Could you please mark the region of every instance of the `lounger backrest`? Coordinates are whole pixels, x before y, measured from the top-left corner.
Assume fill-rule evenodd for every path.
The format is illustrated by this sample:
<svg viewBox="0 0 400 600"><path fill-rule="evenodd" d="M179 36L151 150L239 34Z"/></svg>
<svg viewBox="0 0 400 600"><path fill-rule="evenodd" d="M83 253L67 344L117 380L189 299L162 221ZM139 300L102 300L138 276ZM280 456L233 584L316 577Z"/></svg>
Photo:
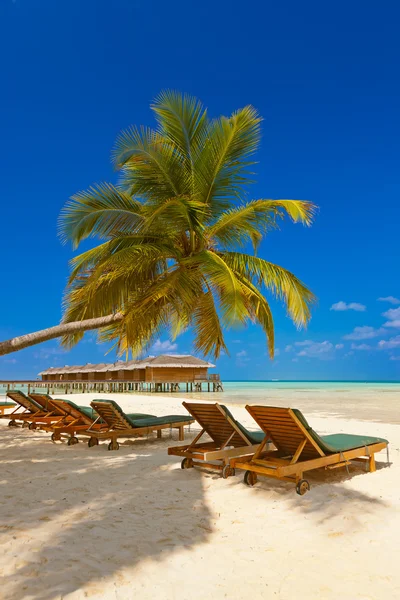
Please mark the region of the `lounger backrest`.
<svg viewBox="0 0 400 600"><path fill-rule="evenodd" d="M317 458L325 455L317 442L314 438L315 433L309 425L301 412L295 409L277 407L261 406L246 406L247 410L265 433L269 435L272 441L282 456L293 456L305 437L307 441L301 453L302 459L308 459Z"/></svg>
<svg viewBox="0 0 400 600"><path fill-rule="evenodd" d="M67 413L63 410L61 406L55 404L54 400L49 395L42 393L30 393L28 396L41 406L44 411L48 411L58 416L63 416Z"/></svg>
<svg viewBox="0 0 400 600"><path fill-rule="evenodd" d="M239 428L230 412L223 406L216 403L193 403L183 402L183 405L217 445L221 446L230 438L228 445L235 447L240 447L251 444L246 435Z"/></svg>
<svg viewBox="0 0 400 600"><path fill-rule="evenodd" d="M93 415L93 419L90 415L92 409L88 409L90 412L84 411L82 407L77 406L77 405L70 401L62 400L53 400L54 404L62 409L64 413L80 423L84 425L92 425L96 417L97 416Z"/></svg>
<svg viewBox="0 0 400 600"><path fill-rule="evenodd" d="M128 417L117 403L111 400L96 400L91 402L91 405L109 427L110 429L119 430L131 429L135 427L134 423Z"/></svg>
<svg viewBox="0 0 400 600"><path fill-rule="evenodd" d="M42 407L36 402L27 396L19 390L11 390L5 395L19 404L31 413L44 412Z"/></svg>

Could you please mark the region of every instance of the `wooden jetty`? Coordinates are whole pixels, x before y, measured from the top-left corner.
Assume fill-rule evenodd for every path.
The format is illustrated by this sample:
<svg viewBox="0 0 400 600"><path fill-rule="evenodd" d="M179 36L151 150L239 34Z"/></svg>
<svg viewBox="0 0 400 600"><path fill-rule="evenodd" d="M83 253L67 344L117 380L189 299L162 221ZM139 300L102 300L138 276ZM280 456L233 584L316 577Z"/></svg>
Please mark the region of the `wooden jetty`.
<svg viewBox="0 0 400 600"><path fill-rule="evenodd" d="M27 393L38 391L44 391L50 395L61 394L99 392L107 393L140 392L146 393L163 392L169 392L173 393L182 392L190 393L195 392L223 392L223 386L218 374L211 374L205 379L197 379L189 381L159 381L155 380L151 381L123 380L86 380L82 381L72 380L0 380L0 384L6 391L23 388L27 389Z"/></svg>

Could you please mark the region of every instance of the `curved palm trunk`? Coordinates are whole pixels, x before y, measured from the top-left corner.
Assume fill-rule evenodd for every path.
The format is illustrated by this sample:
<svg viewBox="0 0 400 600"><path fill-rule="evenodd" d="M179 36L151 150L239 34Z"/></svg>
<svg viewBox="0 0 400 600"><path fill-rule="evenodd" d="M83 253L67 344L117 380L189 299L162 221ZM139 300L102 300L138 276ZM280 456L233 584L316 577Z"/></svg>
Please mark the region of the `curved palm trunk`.
<svg viewBox="0 0 400 600"><path fill-rule="evenodd" d="M34 345L69 334L84 331L92 330L101 328L122 320L124 314L120 313L75 322L65 323L35 332L13 338L0 343L0 356L14 352L30 346Z"/></svg>

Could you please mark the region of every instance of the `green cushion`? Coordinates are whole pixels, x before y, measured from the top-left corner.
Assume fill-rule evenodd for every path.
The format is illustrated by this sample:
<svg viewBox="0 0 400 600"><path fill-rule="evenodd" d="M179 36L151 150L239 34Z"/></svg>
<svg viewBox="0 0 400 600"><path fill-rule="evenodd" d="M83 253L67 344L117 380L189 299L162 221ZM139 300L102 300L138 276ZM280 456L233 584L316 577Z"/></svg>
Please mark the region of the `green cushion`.
<svg viewBox="0 0 400 600"><path fill-rule="evenodd" d="M255 431L250 431L246 429L246 435L248 436L249 441L253 444L258 444L262 442L265 437L265 433L264 432L259 430ZM244 427L243 427L242 425L243 429L245 429Z"/></svg>
<svg viewBox="0 0 400 600"><path fill-rule="evenodd" d="M153 415L149 415L138 413L134 413L126 414L119 405L118 403L112 400L96 400L96 402L104 402L113 405L122 417L124 417L133 428L144 427L148 427L166 424L171 424L175 422L190 421L194 419L190 416L179 416L171 415L164 417L157 417Z"/></svg>
<svg viewBox="0 0 400 600"><path fill-rule="evenodd" d="M193 421L193 417L185 415L186 416L178 415L169 415L162 417L156 417L137 419L131 421L134 427L148 427L167 424L172 424L178 422L189 421Z"/></svg>
<svg viewBox="0 0 400 600"><path fill-rule="evenodd" d="M65 402L78 411L83 413L86 416L92 420L95 421L99 416L95 410L91 407L83 406L79 406L70 400L64 400L64 402Z"/></svg>
<svg viewBox="0 0 400 600"><path fill-rule="evenodd" d="M133 421L137 419L152 418L158 418L154 415L143 413L129 413L124 415L131 421Z"/></svg>
<svg viewBox="0 0 400 600"><path fill-rule="evenodd" d="M148 418L158 418L153 415L142 413L132 413L126 414L122 409L118 403L113 400L108 400L100 399L95 401L112 405L122 417L126 419L131 426L131 427L135 427L134 423L135 419Z"/></svg>
<svg viewBox="0 0 400 600"><path fill-rule="evenodd" d="M386 439L369 436L346 434L331 434L333 435L319 436L323 443L322 448L324 452L332 453L345 451L363 447L382 442L389 443Z"/></svg>
<svg viewBox="0 0 400 600"><path fill-rule="evenodd" d="M299 409L292 409L294 413L299 420L316 442L324 453L329 454L346 451L363 447L377 443L389 443L386 439L368 436L364 436L348 434L335 434L324 436L319 436L311 427Z"/></svg>
<svg viewBox="0 0 400 600"><path fill-rule="evenodd" d="M235 423L240 430L247 438L252 444L258 444L262 442L265 437L265 433L259 430L255 431L250 431L243 426L240 422L235 419L229 409L225 405L221 405L221 407L225 412Z"/></svg>
<svg viewBox="0 0 400 600"><path fill-rule="evenodd" d="M6 401L4 402L0 402L0 406L3 407L12 407L16 406L16 404L12 402L8 402Z"/></svg>
<svg viewBox="0 0 400 600"><path fill-rule="evenodd" d="M92 419L92 420L96 420L99 416L98 414L93 408L85 406L78 406L78 409L88 417Z"/></svg>

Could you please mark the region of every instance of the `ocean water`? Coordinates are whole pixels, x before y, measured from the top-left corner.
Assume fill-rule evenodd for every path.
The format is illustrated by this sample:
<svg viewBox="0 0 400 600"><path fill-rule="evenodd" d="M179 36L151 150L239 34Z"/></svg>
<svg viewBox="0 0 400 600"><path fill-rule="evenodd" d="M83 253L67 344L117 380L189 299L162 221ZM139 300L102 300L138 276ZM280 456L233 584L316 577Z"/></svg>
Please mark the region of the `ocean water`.
<svg viewBox="0 0 400 600"><path fill-rule="evenodd" d="M228 381L224 384L224 392L210 393L187 393L183 391L183 386L179 396L183 399L206 400L244 407L247 404L258 404L300 408L306 415L317 414L335 416L353 419L383 422L400 424L400 382L380 381L361 382L357 381ZM0 386L0 395L5 395L7 390L6 386ZM17 388L27 393L27 386L19 385ZM172 396L177 396L179 392L174 392ZM172 395L168 393L159 395Z"/></svg>

